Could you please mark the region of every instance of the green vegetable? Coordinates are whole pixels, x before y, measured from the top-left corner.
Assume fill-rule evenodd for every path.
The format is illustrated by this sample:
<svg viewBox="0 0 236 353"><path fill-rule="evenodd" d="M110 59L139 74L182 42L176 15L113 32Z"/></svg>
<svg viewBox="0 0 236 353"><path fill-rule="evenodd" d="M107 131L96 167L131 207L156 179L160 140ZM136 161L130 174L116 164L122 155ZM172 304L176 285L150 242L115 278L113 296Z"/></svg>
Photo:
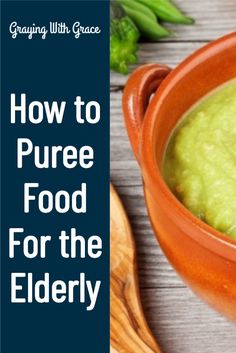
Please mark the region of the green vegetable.
<svg viewBox="0 0 236 353"><path fill-rule="evenodd" d="M164 21L175 23L190 24L194 22L191 18L185 16L168 0L112 0L110 4L110 68L115 71L125 74L128 74L128 64L135 64L137 61L138 40L141 32L143 37L155 41L161 38L169 36L172 32L159 24L158 18Z"/></svg>
<svg viewBox="0 0 236 353"><path fill-rule="evenodd" d="M121 6L122 7L126 6L131 8L135 11L137 11L146 16L151 20L154 22L156 22L156 16L154 12L148 7L142 4L141 4L136 0L117 0L118 2ZM126 10L125 12L127 13Z"/></svg>
<svg viewBox="0 0 236 353"><path fill-rule="evenodd" d="M169 36L171 32L159 24L155 15L152 10L140 3L134 0L117 0L121 5L126 13L134 22L143 35L147 38L153 40L157 40L157 39Z"/></svg>
<svg viewBox="0 0 236 353"><path fill-rule="evenodd" d="M139 38L139 32L137 28L133 22L129 17L126 16L119 19L111 19L110 24L110 68L113 70L123 74L128 74L128 64L135 64L137 61L137 54L138 47L137 43Z"/></svg>
<svg viewBox="0 0 236 353"><path fill-rule="evenodd" d="M166 0L135 0L135 1L148 7L154 12L157 17L164 21L177 24L191 24L195 21L193 19L182 14L170 1Z"/></svg>

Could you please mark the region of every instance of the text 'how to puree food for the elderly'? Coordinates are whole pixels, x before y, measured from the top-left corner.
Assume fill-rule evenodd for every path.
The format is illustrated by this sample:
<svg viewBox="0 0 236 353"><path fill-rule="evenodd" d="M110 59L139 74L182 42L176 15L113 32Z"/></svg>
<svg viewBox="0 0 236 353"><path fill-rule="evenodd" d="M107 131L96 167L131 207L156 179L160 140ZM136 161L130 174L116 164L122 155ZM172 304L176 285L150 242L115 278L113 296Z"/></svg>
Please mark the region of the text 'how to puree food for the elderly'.
<svg viewBox="0 0 236 353"><path fill-rule="evenodd" d="M183 204L195 215L216 229L228 235L232 238L236 239L236 81L233 80L214 91L202 100L188 112L184 116L180 123L176 128L170 139L165 156L163 170L164 176L167 183L172 191Z"/></svg>

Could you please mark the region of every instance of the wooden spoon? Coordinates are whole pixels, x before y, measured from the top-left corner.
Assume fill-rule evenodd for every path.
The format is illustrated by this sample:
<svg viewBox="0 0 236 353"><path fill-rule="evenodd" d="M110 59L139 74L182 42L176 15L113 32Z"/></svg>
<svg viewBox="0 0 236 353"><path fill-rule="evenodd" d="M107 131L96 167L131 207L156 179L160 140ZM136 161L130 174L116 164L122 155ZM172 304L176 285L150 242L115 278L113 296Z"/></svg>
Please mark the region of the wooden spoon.
<svg viewBox="0 0 236 353"><path fill-rule="evenodd" d="M130 226L124 209L118 196L112 184L110 187L110 230L111 246L110 265L111 269L110 278L110 333L111 353L160 353L160 350L147 325L142 308L138 288L138 282L136 266L135 249Z"/></svg>

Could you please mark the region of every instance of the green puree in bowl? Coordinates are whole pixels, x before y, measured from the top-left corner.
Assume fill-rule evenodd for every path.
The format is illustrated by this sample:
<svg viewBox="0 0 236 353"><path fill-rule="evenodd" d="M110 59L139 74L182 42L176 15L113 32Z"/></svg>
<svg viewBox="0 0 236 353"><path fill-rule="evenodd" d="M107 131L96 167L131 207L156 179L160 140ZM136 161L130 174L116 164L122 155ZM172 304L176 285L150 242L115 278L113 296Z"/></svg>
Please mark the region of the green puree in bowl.
<svg viewBox="0 0 236 353"><path fill-rule="evenodd" d="M232 238L236 239L236 81L234 80L212 92L187 112L171 136L164 159L163 171L164 177L171 190L184 205L195 215L216 229L228 235Z"/></svg>

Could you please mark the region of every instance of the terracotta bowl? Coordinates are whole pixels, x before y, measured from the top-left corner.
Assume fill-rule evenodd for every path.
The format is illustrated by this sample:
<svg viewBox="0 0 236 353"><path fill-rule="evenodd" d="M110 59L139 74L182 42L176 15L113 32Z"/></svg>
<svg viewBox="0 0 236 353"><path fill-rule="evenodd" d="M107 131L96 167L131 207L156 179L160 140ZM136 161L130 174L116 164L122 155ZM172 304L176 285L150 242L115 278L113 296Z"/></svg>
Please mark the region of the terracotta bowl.
<svg viewBox="0 0 236 353"><path fill-rule="evenodd" d="M236 321L236 242L199 220L186 209L175 197L168 188L161 174L161 166L166 145L170 134L178 121L186 110L203 96L216 87L231 79L236 78L236 32L215 41L199 50L182 62L177 68L172 71L167 67L156 64L142 66L134 72L127 82L123 98L123 108L128 133L133 149L142 171L146 202L150 218L159 243L170 262L176 270L193 290L206 301L223 314ZM155 93L150 101L150 96L154 91Z"/></svg>

